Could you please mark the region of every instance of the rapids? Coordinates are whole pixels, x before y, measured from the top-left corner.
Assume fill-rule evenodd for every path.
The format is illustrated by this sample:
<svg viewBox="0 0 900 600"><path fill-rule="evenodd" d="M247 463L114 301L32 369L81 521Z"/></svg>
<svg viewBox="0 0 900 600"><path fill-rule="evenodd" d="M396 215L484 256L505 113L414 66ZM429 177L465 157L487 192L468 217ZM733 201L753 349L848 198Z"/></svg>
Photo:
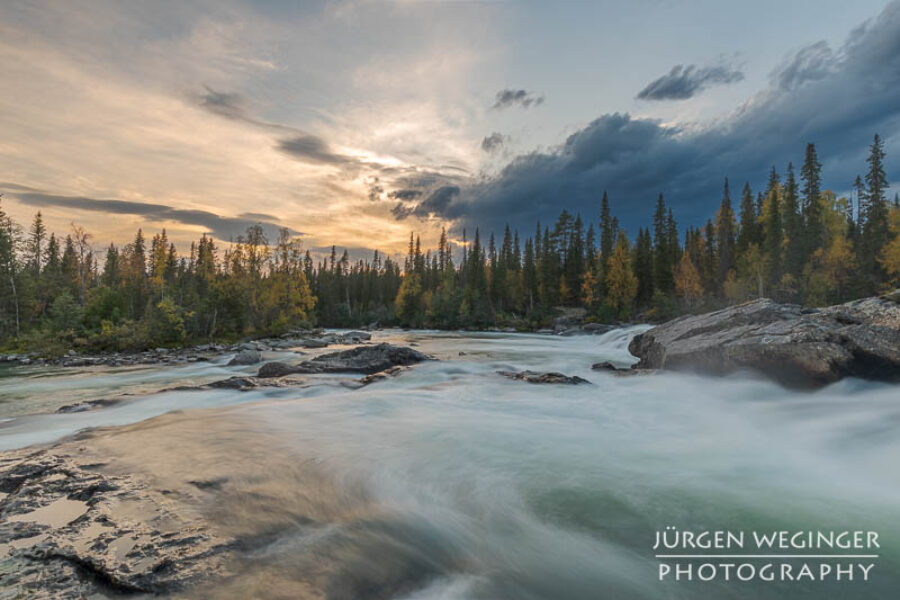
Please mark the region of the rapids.
<svg viewBox="0 0 900 600"><path fill-rule="evenodd" d="M93 443L120 455L120 464L180 481L201 474L226 481L207 518L240 541L241 559L233 579L195 591L201 597L461 599L604 598L890 598L900 583L900 527L896 519L900 498L900 387L849 379L813 393L789 391L750 373L715 379L681 372L626 376L590 370L592 362L632 363L627 341L644 327L637 326L597 336L563 337L523 334L384 331L374 339L410 345L441 360L416 365L399 376L354 390L340 384L348 377L312 376L304 387L261 390L150 391L256 372L254 367L224 367L227 359L175 368L18 370L0 375L0 448L49 443L89 427L135 425L96 431ZM667 525L684 530L864 530L878 531L882 544L868 583L800 582L776 583L659 583L654 539ZM540 386L502 378L496 370L557 371L586 378L594 385ZM64 404L98 398L116 398L114 406L69 415L49 412ZM287 359L290 353L271 353L265 359Z"/></svg>

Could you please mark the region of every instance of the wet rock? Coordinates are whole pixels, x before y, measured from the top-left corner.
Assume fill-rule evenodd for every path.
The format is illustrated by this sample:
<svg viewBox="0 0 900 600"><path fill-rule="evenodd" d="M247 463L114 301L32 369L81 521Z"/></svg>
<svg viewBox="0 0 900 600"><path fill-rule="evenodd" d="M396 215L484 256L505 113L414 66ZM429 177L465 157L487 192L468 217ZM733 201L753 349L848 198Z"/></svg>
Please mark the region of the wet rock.
<svg viewBox="0 0 900 600"><path fill-rule="evenodd" d="M170 499L165 501L142 481L134 477L105 475L64 455L25 450L5 453L0 457L0 481L6 493L0 530L3 558L2 586L16 596L68 600L92 597L115 597L125 594L144 594L153 595L178 593L197 582L226 574L232 540L217 538L202 521L192 519L187 511L178 512ZM136 511L130 516L124 516L116 509L124 503Z"/></svg>
<svg viewBox="0 0 900 600"><path fill-rule="evenodd" d="M295 367L294 373L327 373L354 372L370 374L385 370L398 365L410 365L431 359L426 355L411 348L382 343L375 345L369 345L322 355L301 363Z"/></svg>
<svg viewBox="0 0 900 600"><path fill-rule="evenodd" d="M592 370L603 371L626 371L631 369L626 368L622 368L617 366L610 362L605 361L592 364Z"/></svg>
<svg viewBox="0 0 900 600"><path fill-rule="evenodd" d="M328 346L329 342L321 339L311 338L306 338L300 341L299 345L305 348L323 348Z"/></svg>
<svg viewBox="0 0 900 600"><path fill-rule="evenodd" d="M342 336L345 340L350 341L367 341L371 340L371 333L363 331L351 331L346 333Z"/></svg>
<svg viewBox="0 0 900 600"><path fill-rule="evenodd" d="M367 375L359 380L361 384L366 385L392 377L395 377L404 371L408 369L408 367L398 365L379 372Z"/></svg>
<svg viewBox="0 0 900 600"><path fill-rule="evenodd" d="M255 377L248 377L237 376L226 379L210 383L207 387L222 389L228 389L245 390L254 388L259 386ZM184 390L189 389L201 389L203 386L196 388L180 388Z"/></svg>
<svg viewBox="0 0 900 600"><path fill-rule="evenodd" d="M256 349L242 349L229 361L228 366L239 366L250 365L258 363L262 360L260 354Z"/></svg>
<svg viewBox="0 0 900 600"><path fill-rule="evenodd" d="M274 361L265 364L261 366L257 374L257 378L274 378L281 377L299 372L296 367L282 362Z"/></svg>
<svg viewBox="0 0 900 600"><path fill-rule="evenodd" d="M523 381L534 384L568 384L572 385L590 383L588 380L577 376L569 376L556 372L538 372L527 370L521 372L503 371L497 371L497 373L505 377L515 380Z"/></svg>
<svg viewBox="0 0 900 600"><path fill-rule="evenodd" d="M789 387L816 388L849 376L888 381L900 381L900 290L884 296L869 298L812 311L763 299L700 315L685 316L654 328L633 338L628 350L640 359L637 369L690 369L709 374L725 374L741 369L755 370Z"/></svg>
<svg viewBox="0 0 900 600"><path fill-rule="evenodd" d="M58 413L74 413L87 411L110 406L117 404L121 400L111 399L99 399L97 400L90 400L62 406L55 411Z"/></svg>
<svg viewBox="0 0 900 600"><path fill-rule="evenodd" d="M586 333L596 335L606 333L612 330L615 326L607 324L599 323L585 323L581 329Z"/></svg>
<svg viewBox="0 0 900 600"><path fill-rule="evenodd" d="M247 391L262 387L288 387L302 385L308 382L304 378L276 377L263 378L251 376L236 376L223 380L213 382L204 386L199 386L188 388L179 388L183 391L197 390L206 388L227 389L231 389L241 391Z"/></svg>

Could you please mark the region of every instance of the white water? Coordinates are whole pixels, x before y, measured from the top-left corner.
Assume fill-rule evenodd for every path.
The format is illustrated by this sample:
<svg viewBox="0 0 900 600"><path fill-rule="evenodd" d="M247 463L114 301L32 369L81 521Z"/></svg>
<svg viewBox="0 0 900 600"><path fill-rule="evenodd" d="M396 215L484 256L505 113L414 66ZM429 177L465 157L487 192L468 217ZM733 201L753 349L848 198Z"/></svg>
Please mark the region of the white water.
<svg viewBox="0 0 900 600"><path fill-rule="evenodd" d="M888 597L899 581L897 508L900 504L899 387L848 380L815 393L789 392L772 383L746 375L718 379L675 373L623 377L589 370L593 361L632 362L626 344L637 328L592 337L417 332L380 334L379 340L416 344L442 360L419 365L396 378L351 391L328 380L309 388L245 393L227 390L171 392L140 397L106 409L77 414L17 417L0 428L0 446L7 448L49 441L86 427L134 422L174 409L232 405L228 415L243 424L231 439L217 439L216 451L231 453L222 460L240 460L242 436L262 436L269 448L313 460L333 481L343 501L378 506L378 518L336 523L310 531L309 526L284 527L274 542L246 556L246 577L264 597L275 568L282 590L305 580L326 556L341 563L329 587L334 598L547 598ZM884 547L869 584L660 584L652 548L656 532L671 524L683 530L868 529L879 531ZM592 386L539 386L498 377L499 369L557 371L590 379ZM235 373L215 364L157 376L169 384ZM94 395L107 387L126 392L128 375L108 371L86 380ZM30 382L1 384L51 394L56 381L72 395L78 377L54 374L32 389ZM290 491L292 484L275 465L252 465Z"/></svg>

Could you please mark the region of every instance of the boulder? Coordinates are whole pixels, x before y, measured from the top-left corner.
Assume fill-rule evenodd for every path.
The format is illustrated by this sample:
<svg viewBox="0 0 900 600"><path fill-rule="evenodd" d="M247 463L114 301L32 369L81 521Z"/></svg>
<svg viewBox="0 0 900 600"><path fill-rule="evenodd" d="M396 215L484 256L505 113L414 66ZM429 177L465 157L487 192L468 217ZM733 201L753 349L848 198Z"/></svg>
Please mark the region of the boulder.
<svg viewBox="0 0 900 600"><path fill-rule="evenodd" d="M257 374L257 378L272 378L281 377L292 374L297 373L297 367L282 362L277 361L267 363L261 366Z"/></svg>
<svg viewBox="0 0 900 600"><path fill-rule="evenodd" d="M313 338L305 338L297 344L305 348L323 348L328 346L329 342L324 340Z"/></svg>
<svg viewBox="0 0 900 600"><path fill-rule="evenodd" d="M709 313L681 317L636 336L629 345L629 351L640 359L636 369L688 369L710 374L727 374L743 368L757 371L788 387L816 388L849 376L888 381L900 381L900 290L884 296L869 298L816 310L805 309L796 305L780 304L768 299L761 299Z"/></svg>
<svg viewBox="0 0 900 600"><path fill-rule="evenodd" d="M342 337L347 341L367 341L371 340L371 333L363 331L351 331L346 333Z"/></svg>
<svg viewBox="0 0 900 600"><path fill-rule="evenodd" d="M368 374L377 373L398 365L405 366L431 359L426 355L411 348L382 343L375 345L368 345L332 353L324 354L299 364L294 367L293 373L325 373L354 372Z"/></svg>
<svg viewBox="0 0 900 600"><path fill-rule="evenodd" d="M567 384L573 385L591 383L587 380L577 376L569 376L556 372L538 372L527 370L522 372L502 371L497 371L497 373L505 377L515 380L523 381L534 384Z"/></svg>
<svg viewBox="0 0 900 600"><path fill-rule="evenodd" d="M256 349L242 349L229 361L228 366L237 366L250 365L258 363L262 360L260 354Z"/></svg>

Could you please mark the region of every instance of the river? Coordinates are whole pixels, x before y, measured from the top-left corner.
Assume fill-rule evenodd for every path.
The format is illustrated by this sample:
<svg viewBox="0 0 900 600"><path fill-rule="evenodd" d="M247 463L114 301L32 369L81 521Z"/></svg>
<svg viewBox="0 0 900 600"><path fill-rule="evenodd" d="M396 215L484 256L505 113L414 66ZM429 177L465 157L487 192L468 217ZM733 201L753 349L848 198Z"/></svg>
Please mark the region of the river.
<svg viewBox="0 0 900 600"><path fill-rule="evenodd" d="M312 376L304 387L252 390L157 391L256 371L256 367L225 367L227 358L173 368L16 370L0 373L0 449L50 443L89 427L104 427L86 441L118 457L120 469L146 470L174 482L201 475L225 482L205 517L242 543L234 577L196 592L202 597L462 599L613 598L889 598L900 588L900 468L900 387L849 379L815 392L790 391L749 373L719 379L678 372L623 376L590 370L593 362L633 363L626 346L640 325L595 336L379 331L375 340L415 346L439 359L414 366L400 375L356 390L344 385L351 376ZM669 525L682 531L863 530L878 532L881 545L868 581L711 582L660 581L655 536ZM533 385L500 377L496 370L556 371L587 378L593 385ZM119 401L108 407L79 413L54 414L58 406L100 397ZM294 357L282 351L265 359Z"/></svg>

